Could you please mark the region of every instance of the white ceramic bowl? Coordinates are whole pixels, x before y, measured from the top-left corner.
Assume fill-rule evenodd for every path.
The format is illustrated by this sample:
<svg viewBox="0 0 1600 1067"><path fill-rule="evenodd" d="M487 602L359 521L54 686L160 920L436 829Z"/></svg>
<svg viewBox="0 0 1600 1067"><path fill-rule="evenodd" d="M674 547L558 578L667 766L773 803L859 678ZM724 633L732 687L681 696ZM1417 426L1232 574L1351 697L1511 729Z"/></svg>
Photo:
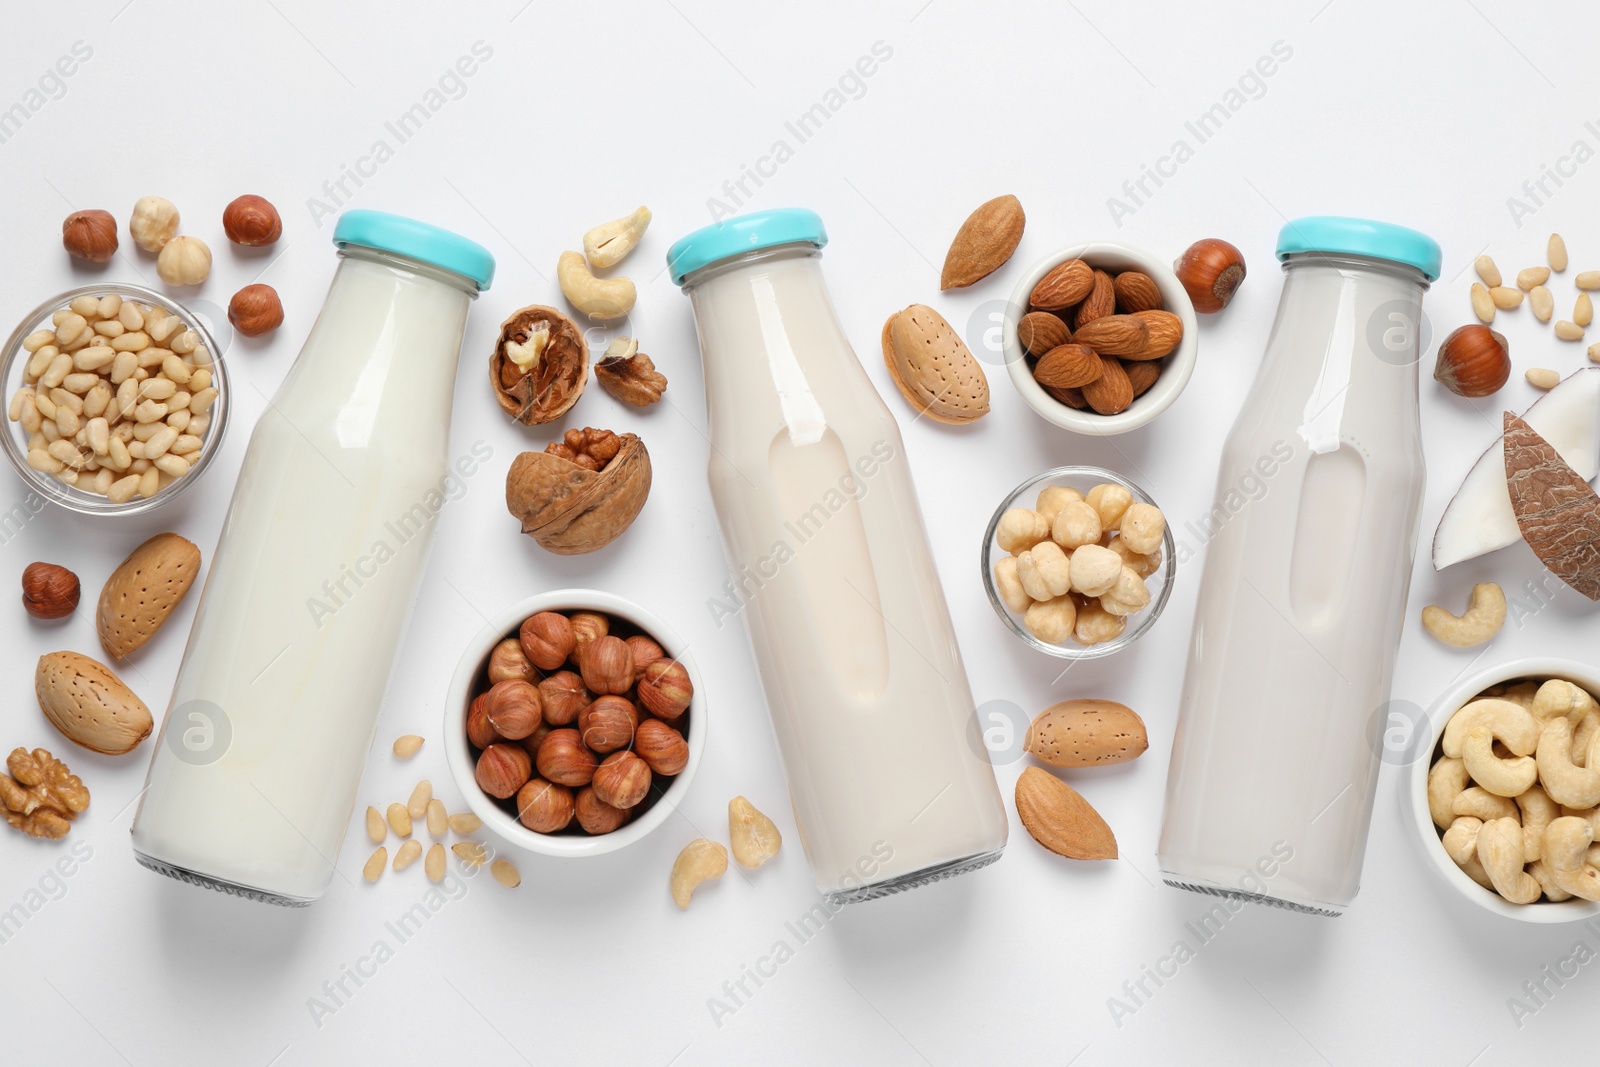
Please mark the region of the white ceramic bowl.
<svg viewBox="0 0 1600 1067"><path fill-rule="evenodd" d="M1198 342L1196 317L1191 300L1166 262L1143 250L1111 242L1092 242L1072 246L1039 260L1020 280L1009 299L1002 336L1003 351L1009 378L1028 406L1054 425L1082 434L1108 436L1129 432L1147 425L1174 402L1188 384L1194 369ZM1081 258L1092 266L1113 272L1136 269L1151 277L1162 294L1164 308L1180 317L1184 334L1177 348L1166 359L1160 376L1152 387L1118 415L1102 415L1087 410L1079 411L1049 396L1033 377L1017 335L1017 324L1028 309L1028 299L1038 282L1058 264L1074 258Z"/></svg>
<svg viewBox="0 0 1600 1067"><path fill-rule="evenodd" d="M1410 765L1410 808L1425 862L1458 894L1486 910L1522 922L1547 924L1579 921L1600 914L1600 903L1575 898L1557 903L1543 901L1525 905L1513 904L1473 881L1449 857L1440 841L1441 833L1432 822L1427 800L1427 778L1429 770L1440 755L1440 742L1446 724L1452 713L1491 686L1524 679L1543 680L1554 678L1566 679L1593 693L1600 693L1600 668L1572 661L1545 657L1529 657L1488 668L1462 680L1443 695L1430 719L1431 736L1426 755Z"/></svg>
<svg viewBox="0 0 1600 1067"><path fill-rule="evenodd" d="M491 618L469 643L452 678L445 703L444 734L447 760L452 775L472 811L499 837L532 853L573 858L611 853L639 841L664 822L687 791L697 771L706 742L707 700L704 683L683 639L660 618L629 600L599 590L565 589L532 596L505 608ZM525 618L542 611L573 612L583 610L600 612L626 620L656 640L667 654L684 664L694 690L684 734L689 748L688 763L644 813L612 833L593 837L583 833L543 834L530 830L483 792L475 780L476 760L466 735L465 723L468 706L484 675L491 650L506 636L515 636Z"/></svg>

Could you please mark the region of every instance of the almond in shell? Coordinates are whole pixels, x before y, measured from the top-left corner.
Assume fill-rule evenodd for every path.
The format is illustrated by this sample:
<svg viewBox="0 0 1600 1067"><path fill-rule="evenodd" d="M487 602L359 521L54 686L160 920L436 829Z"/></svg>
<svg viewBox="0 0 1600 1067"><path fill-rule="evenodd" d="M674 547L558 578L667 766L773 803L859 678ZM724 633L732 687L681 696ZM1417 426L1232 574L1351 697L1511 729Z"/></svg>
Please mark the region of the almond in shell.
<svg viewBox="0 0 1600 1067"><path fill-rule="evenodd" d="M1033 309L1049 311L1060 311L1078 304L1091 293L1094 283L1094 270L1082 259L1071 259L1059 264L1049 272L1036 284L1029 297L1029 303Z"/></svg>
<svg viewBox="0 0 1600 1067"><path fill-rule="evenodd" d="M888 317L882 330L881 345L886 366L897 387L916 410L942 423L959 424L975 421L989 411L989 387L983 371L962 340L940 314L925 305L913 305Z"/></svg>
<svg viewBox="0 0 1600 1067"><path fill-rule="evenodd" d="M1139 757L1148 747L1147 731L1139 715L1130 708L1118 702L1100 699L1072 699L1055 704L1041 712L1030 725L1024 750L1046 763L1059 767L1072 768L1120 763Z"/></svg>
<svg viewBox="0 0 1600 1067"><path fill-rule="evenodd" d="M1058 316L1050 312L1035 311L1024 314L1018 323L1018 342L1025 351L1031 355L1040 356L1058 346L1071 342L1071 333L1066 323Z"/></svg>
<svg viewBox="0 0 1600 1067"><path fill-rule="evenodd" d="M1116 859L1118 855L1114 834L1104 820L1082 796L1060 779L1037 767L1027 767L1018 778L1015 791L1015 804L1019 818L1030 835L1045 848L1066 858L1086 860Z"/></svg>
<svg viewBox="0 0 1600 1067"><path fill-rule="evenodd" d="M1163 301L1159 288L1149 275L1138 271L1123 271L1113 279L1118 312L1130 314L1142 311L1161 309Z"/></svg>
<svg viewBox="0 0 1600 1067"><path fill-rule="evenodd" d="M104 585L97 605L96 624L102 645L113 657L122 658L144 645L165 622L193 584L201 565L201 553L193 543L177 534L168 532L156 535L140 545L119 565Z"/></svg>
<svg viewBox="0 0 1600 1067"><path fill-rule="evenodd" d="M1008 194L988 201L975 210L962 225L948 250L942 271L941 290L973 285L1007 262L1020 242L1025 222L1022 206L1016 197Z"/></svg>
<svg viewBox="0 0 1600 1067"><path fill-rule="evenodd" d="M1102 415L1112 415L1120 413L1132 403L1134 398L1133 385L1122 363L1114 357L1101 356L1101 374L1095 379L1082 387L1083 397L1091 409Z"/></svg>
<svg viewBox="0 0 1600 1067"><path fill-rule="evenodd" d="M1060 389L1081 388L1100 377L1103 372L1102 359L1092 349L1076 344L1064 344L1053 349L1040 358L1034 369L1034 377L1041 385Z"/></svg>
<svg viewBox="0 0 1600 1067"><path fill-rule="evenodd" d="M1123 358L1133 360L1149 360L1164 357L1176 349L1183 336L1183 321L1174 313L1158 309L1133 312L1131 317L1143 322L1146 326L1148 339L1145 347L1133 353L1121 353Z"/></svg>
<svg viewBox="0 0 1600 1067"><path fill-rule="evenodd" d="M153 730L153 719L148 707L106 666L88 657L69 651L60 651L41 656L36 667L35 683L37 699L46 718L68 739L79 746L107 755L123 755L140 744Z"/></svg>
<svg viewBox="0 0 1600 1067"><path fill-rule="evenodd" d="M1116 311L1113 279L1107 272L1096 269L1093 273L1094 280L1090 293L1077 308L1074 318L1074 329L1080 329L1089 323L1112 314Z"/></svg>
<svg viewBox="0 0 1600 1067"><path fill-rule="evenodd" d="M1074 342L1090 347L1103 356L1124 356L1144 351L1149 344L1149 330L1145 321L1133 315L1109 315L1090 322L1074 333Z"/></svg>

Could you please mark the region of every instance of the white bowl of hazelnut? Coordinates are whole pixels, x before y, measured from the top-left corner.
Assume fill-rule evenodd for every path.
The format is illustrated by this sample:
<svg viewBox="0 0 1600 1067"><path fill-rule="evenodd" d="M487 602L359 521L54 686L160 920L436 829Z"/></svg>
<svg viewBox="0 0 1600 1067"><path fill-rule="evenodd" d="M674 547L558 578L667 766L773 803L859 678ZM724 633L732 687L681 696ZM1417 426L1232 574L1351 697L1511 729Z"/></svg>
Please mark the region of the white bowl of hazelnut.
<svg viewBox="0 0 1600 1067"><path fill-rule="evenodd" d="M705 744L706 716L703 684L683 640L659 617L622 597L596 590L568 589L531 596L494 615L470 642L451 681L443 719L449 769L473 812L503 839L531 852L556 856L595 856L615 851L641 839L667 819L692 782Z"/></svg>

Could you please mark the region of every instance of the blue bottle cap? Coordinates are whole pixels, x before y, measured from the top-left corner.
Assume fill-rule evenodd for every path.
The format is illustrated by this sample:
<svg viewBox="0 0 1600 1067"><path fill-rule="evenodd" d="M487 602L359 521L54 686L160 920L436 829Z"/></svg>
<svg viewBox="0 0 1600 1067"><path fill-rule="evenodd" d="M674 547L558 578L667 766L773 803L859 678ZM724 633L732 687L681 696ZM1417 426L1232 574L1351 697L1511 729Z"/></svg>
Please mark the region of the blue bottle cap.
<svg viewBox="0 0 1600 1067"><path fill-rule="evenodd" d="M726 219L690 233L673 244L667 252L667 261L673 283L681 286L687 274L739 254L784 244L807 243L819 248L827 244L827 236L820 215L807 209L783 208L756 212Z"/></svg>
<svg viewBox="0 0 1600 1067"><path fill-rule="evenodd" d="M389 252L435 266L459 275L471 281L480 292L489 289L495 270L494 256L486 248L456 233L403 216L373 210L355 209L340 214L332 239L339 248L354 245Z"/></svg>
<svg viewBox="0 0 1600 1067"><path fill-rule="evenodd" d="M1439 276L1441 265L1441 251L1438 243L1423 233L1406 227L1360 218L1332 216L1311 216L1290 221L1280 230L1276 255L1281 261L1293 254L1316 252L1344 253L1388 260L1416 268L1431 282Z"/></svg>

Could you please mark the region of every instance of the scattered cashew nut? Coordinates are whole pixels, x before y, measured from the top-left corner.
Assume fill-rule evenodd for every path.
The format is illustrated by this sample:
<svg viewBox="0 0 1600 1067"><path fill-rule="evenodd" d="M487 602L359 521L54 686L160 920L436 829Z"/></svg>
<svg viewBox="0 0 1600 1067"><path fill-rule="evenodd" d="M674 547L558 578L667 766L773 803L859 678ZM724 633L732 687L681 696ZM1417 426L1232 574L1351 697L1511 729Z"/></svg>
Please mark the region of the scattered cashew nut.
<svg viewBox="0 0 1600 1067"><path fill-rule="evenodd" d="M1455 797L1452 806L1453 812L1457 815L1470 815L1487 822L1502 818L1516 818L1518 810L1514 800L1491 793L1480 786L1474 785L1467 788Z"/></svg>
<svg viewBox="0 0 1600 1067"><path fill-rule="evenodd" d="M781 834L771 819L757 809L744 796L738 796L729 802L728 808L730 840L734 857L746 869L754 870L777 854L781 847Z"/></svg>
<svg viewBox="0 0 1600 1067"><path fill-rule="evenodd" d="M1546 721L1537 746L1537 768L1540 781L1551 799L1568 808L1591 808L1600 803L1600 766L1596 758L1600 753L1600 744L1592 740L1586 761L1588 767L1578 767L1571 758L1573 723L1568 717L1558 715Z"/></svg>
<svg viewBox="0 0 1600 1067"><path fill-rule="evenodd" d="M1517 797L1531 789L1538 778L1539 769L1534 757L1524 756L1502 759L1493 753L1493 738L1487 726L1479 725L1470 731L1463 744L1462 758L1470 777L1479 785L1490 792L1502 797Z"/></svg>
<svg viewBox="0 0 1600 1067"><path fill-rule="evenodd" d="M1421 618L1424 629L1441 642L1456 647L1472 647L1486 642L1494 636L1504 624L1507 612L1506 600L1500 585L1491 582L1474 585L1471 591L1468 608L1460 617L1437 605L1428 605L1422 610Z"/></svg>
<svg viewBox="0 0 1600 1067"><path fill-rule="evenodd" d="M1592 839L1589 825L1578 817L1564 816L1555 820L1546 828L1543 846L1543 862L1558 887L1573 895L1588 900L1600 900L1600 870L1585 861L1586 854Z"/></svg>
<svg viewBox="0 0 1600 1067"><path fill-rule="evenodd" d="M720 844L704 838L697 838L686 845L676 858L670 873L669 886L673 900L682 909L687 909L693 892L697 887L707 881L721 877L727 870L727 850Z"/></svg>
<svg viewBox="0 0 1600 1067"><path fill-rule="evenodd" d="M641 206L629 215L599 225L589 230L583 237L584 253L589 264L596 269L604 269L613 266L624 258L637 246L652 218L652 214L647 207Z"/></svg>
<svg viewBox="0 0 1600 1067"><path fill-rule="evenodd" d="M1458 757L1441 757L1430 769L1427 780L1427 795L1430 814L1436 826L1442 830L1451 826L1456 818L1453 808L1454 801L1468 787L1469 777L1462 760Z"/></svg>
<svg viewBox="0 0 1600 1067"><path fill-rule="evenodd" d="M1541 859L1543 834L1549 823L1562 814L1560 807L1548 795L1542 787L1535 785L1514 799L1521 811L1524 840L1523 851L1525 860L1531 862Z"/></svg>
<svg viewBox="0 0 1600 1067"><path fill-rule="evenodd" d="M628 277L598 278L592 274L582 254L572 251L564 251L558 259L557 270L558 283L564 295L574 308L594 320L611 320L623 317L634 307L637 293L634 284Z"/></svg>
<svg viewBox="0 0 1600 1067"><path fill-rule="evenodd" d="M1477 855L1497 892L1511 903L1526 904L1538 900L1542 890L1536 878L1525 871L1525 862L1522 851L1522 829L1513 816L1485 822L1478 834L1476 846ZM1558 884L1562 878L1558 869L1556 876Z"/></svg>
<svg viewBox="0 0 1600 1067"><path fill-rule="evenodd" d="M1533 755L1540 742L1540 723L1530 712L1514 702L1500 698L1480 698L1469 703L1453 714L1446 725L1441 744L1445 756L1460 757L1466 737L1473 728L1483 726L1517 756Z"/></svg>

